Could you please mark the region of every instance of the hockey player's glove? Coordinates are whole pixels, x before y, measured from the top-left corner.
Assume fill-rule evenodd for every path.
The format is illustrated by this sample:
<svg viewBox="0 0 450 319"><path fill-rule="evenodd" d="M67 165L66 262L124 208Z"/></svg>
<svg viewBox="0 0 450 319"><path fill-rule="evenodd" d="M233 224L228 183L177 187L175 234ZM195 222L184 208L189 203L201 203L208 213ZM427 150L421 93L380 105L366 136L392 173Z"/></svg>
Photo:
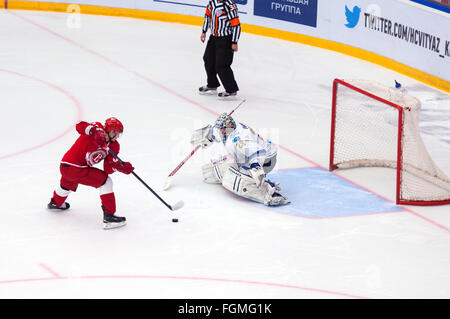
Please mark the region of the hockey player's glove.
<svg viewBox="0 0 450 319"><path fill-rule="evenodd" d="M115 159L113 159L112 162L112 168L114 171L118 171L127 175L133 172L134 170L134 168L130 162L123 162L123 164L121 164L119 160Z"/></svg>
<svg viewBox="0 0 450 319"><path fill-rule="evenodd" d="M98 146L102 147L106 145L106 135L105 131L101 128L96 126L93 126L90 130L89 134L93 137Z"/></svg>
<svg viewBox="0 0 450 319"><path fill-rule="evenodd" d="M205 127L195 130L192 134L191 140L191 144L196 147L200 146L204 149L211 145L214 140L214 136L212 130L212 126L210 125L205 126Z"/></svg>
<svg viewBox="0 0 450 319"><path fill-rule="evenodd" d="M250 174L255 181L257 187L260 188L263 184L265 180L265 175L264 171L261 166L257 163L253 163L250 167Z"/></svg>
<svg viewBox="0 0 450 319"><path fill-rule="evenodd" d="M204 138L202 142L202 148L204 149L208 147L213 143L214 139L214 135L212 134L212 130L209 130L207 134Z"/></svg>

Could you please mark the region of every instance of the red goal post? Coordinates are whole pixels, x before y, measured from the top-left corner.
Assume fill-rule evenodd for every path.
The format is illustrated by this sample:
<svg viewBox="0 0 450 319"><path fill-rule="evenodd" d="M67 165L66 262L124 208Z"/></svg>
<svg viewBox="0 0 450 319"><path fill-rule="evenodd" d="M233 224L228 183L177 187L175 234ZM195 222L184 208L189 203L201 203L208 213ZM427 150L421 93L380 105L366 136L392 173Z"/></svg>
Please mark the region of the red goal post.
<svg viewBox="0 0 450 319"><path fill-rule="evenodd" d="M331 116L330 158L329 167L330 171L337 169L363 167L388 167L396 169L396 203L410 205L435 205L450 204L450 179L439 169L430 156L420 135L419 128L419 117L421 106L421 102L401 89L391 88L372 81L362 80L345 80L335 79L333 83L332 111Z"/></svg>

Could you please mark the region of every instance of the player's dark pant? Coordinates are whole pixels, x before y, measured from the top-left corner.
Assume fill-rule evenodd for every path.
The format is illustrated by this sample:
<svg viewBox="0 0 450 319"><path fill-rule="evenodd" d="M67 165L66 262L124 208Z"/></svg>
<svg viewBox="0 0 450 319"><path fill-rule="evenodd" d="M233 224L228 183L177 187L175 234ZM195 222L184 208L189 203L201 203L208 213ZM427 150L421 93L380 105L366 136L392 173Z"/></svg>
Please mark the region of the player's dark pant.
<svg viewBox="0 0 450 319"><path fill-rule="evenodd" d="M227 93L232 93L238 91L239 89L234 77L231 67L233 60L234 51L232 49L232 41L231 36L220 37L210 36L203 57L205 68L207 75L207 86L213 88L219 87L220 85L217 74Z"/></svg>

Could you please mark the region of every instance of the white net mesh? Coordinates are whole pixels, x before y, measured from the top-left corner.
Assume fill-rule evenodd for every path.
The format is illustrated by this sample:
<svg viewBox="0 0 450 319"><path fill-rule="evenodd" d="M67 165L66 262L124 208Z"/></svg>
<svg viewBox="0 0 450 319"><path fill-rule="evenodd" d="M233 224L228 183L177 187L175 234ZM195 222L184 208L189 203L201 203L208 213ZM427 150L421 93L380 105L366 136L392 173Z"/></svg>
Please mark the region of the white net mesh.
<svg viewBox="0 0 450 319"><path fill-rule="evenodd" d="M398 152L398 131L400 110L394 106L339 83L337 87L335 110L335 127L332 164L339 168L348 168L366 166L379 166L396 168L399 161L401 162L399 197L400 202L437 202L450 200L450 180L435 164L428 153L419 133L419 116L421 105L419 100L403 91L395 88L390 88L372 81L356 80L349 80L345 82L377 97L390 102L396 105L403 110L403 115L401 143L401 150Z"/></svg>

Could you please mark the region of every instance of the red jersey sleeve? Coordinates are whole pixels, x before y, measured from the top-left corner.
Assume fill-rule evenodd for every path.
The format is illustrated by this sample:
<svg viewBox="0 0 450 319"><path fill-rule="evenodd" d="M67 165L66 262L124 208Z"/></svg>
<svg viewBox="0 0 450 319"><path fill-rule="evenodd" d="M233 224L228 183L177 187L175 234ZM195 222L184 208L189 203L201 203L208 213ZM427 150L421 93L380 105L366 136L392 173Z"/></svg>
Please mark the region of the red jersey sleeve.
<svg viewBox="0 0 450 319"><path fill-rule="evenodd" d="M81 135L89 135L90 131L90 130L94 125L90 123L83 121L81 121L76 124L76 128L77 132Z"/></svg>
<svg viewBox="0 0 450 319"><path fill-rule="evenodd" d="M104 170L107 174L111 174L115 172L115 171L113 168L115 164L113 163L117 162L117 160L114 156L109 153L108 153L104 161ZM109 146L108 146L116 155L119 153L120 149L120 144L116 141L109 143Z"/></svg>

